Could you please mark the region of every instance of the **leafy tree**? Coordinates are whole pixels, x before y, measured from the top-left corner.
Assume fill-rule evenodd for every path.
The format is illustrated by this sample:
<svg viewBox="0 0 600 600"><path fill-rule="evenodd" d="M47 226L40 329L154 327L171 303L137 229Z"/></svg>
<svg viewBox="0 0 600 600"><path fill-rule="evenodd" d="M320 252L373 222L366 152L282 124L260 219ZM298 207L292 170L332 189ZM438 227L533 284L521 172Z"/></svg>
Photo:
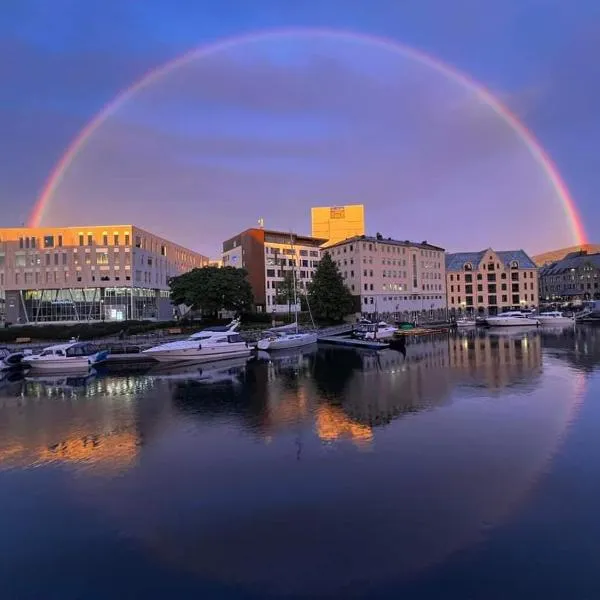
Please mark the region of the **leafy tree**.
<svg viewBox="0 0 600 600"><path fill-rule="evenodd" d="M317 319L340 321L353 311L354 301L350 292L344 283L343 279L336 265L328 254L324 254L314 274L313 279L308 288L308 294L311 310Z"/></svg>
<svg viewBox="0 0 600 600"><path fill-rule="evenodd" d="M292 269L284 272L284 277L282 281L278 282L277 286L276 297L275 296L276 303L281 305L286 304L288 305L288 312L291 313L291 306L293 305L295 297L299 299L301 295L301 288L297 279L294 275Z"/></svg>
<svg viewBox="0 0 600 600"><path fill-rule="evenodd" d="M247 270L230 267L210 267L196 268L168 281L171 289L171 299L174 305L184 304L195 310L200 309L209 314L216 315L219 310L225 310L239 312L249 310L253 303L253 296L250 284L247 279Z"/></svg>

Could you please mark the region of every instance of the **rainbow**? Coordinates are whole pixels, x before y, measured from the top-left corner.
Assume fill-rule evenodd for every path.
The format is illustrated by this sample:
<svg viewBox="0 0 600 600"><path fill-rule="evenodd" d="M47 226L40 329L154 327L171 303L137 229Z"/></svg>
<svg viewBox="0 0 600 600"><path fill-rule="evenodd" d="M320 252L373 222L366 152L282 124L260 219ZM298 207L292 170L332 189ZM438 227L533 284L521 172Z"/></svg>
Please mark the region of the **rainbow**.
<svg viewBox="0 0 600 600"><path fill-rule="evenodd" d="M473 92L480 101L490 107L520 138L525 144L533 157L543 169L560 199L577 245L586 243L587 238L583 224L573 199L556 166L531 132L489 91L485 87L458 70L419 50L404 45L392 40L361 33L325 29L301 28L299 29L281 29L248 34L233 37L196 48L150 71L104 106L79 133L66 150L51 173L30 215L28 226L33 227L39 226L63 177L87 142L98 128L125 103L141 90L155 82L168 73L191 61L223 51L238 45L272 39L285 38L293 36L325 37L374 45L412 58L454 80Z"/></svg>

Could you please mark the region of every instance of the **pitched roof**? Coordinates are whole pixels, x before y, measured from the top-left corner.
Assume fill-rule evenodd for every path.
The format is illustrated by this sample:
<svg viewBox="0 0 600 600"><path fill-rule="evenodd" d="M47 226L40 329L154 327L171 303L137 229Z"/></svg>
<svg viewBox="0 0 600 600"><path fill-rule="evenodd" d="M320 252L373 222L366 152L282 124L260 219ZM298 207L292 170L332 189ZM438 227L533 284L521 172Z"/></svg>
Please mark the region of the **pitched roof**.
<svg viewBox="0 0 600 600"><path fill-rule="evenodd" d="M577 269L586 264L590 264L600 270L600 253L594 254L586 254L582 255L568 256L562 260L552 263L541 268L540 273L541 276L545 276L559 274L572 269Z"/></svg>
<svg viewBox="0 0 600 600"><path fill-rule="evenodd" d="M477 252L465 252L449 254L446 255L446 271L462 271L466 263L471 263L476 270L489 249ZM537 268L535 264L529 256L522 250L510 250L506 251L493 251L505 265L509 265L512 261L517 261L520 268L533 269Z"/></svg>
<svg viewBox="0 0 600 600"><path fill-rule="evenodd" d="M426 241L420 242L414 242L407 240L397 240L390 237L386 238L382 237L362 235L358 235L340 241L326 247L328 249L354 242L363 241L367 242L387 244L400 246L413 247L429 250L440 251L444 251L444 248L430 244Z"/></svg>

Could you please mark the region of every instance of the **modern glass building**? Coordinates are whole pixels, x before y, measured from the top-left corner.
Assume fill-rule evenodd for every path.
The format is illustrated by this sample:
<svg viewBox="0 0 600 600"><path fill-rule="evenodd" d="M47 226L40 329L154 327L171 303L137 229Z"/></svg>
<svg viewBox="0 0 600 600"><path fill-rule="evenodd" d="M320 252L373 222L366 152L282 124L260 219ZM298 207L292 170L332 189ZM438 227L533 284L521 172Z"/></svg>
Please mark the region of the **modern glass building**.
<svg viewBox="0 0 600 600"><path fill-rule="evenodd" d="M194 268L206 266L210 259L132 225L91 226L90 227L16 228L0 229L0 294L5 298L5 320L14 323L38 323L118 320L166 320L172 318L173 309L170 302L168 281L172 277Z"/></svg>

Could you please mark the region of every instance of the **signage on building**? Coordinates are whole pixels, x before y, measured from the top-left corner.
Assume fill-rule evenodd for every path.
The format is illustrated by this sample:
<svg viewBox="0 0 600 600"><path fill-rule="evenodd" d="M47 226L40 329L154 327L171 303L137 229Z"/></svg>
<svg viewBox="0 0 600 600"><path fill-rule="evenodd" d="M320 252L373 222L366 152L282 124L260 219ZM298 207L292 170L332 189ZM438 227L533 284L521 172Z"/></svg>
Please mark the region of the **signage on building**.
<svg viewBox="0 0 600 600"><path fill-rule="evenodd" d="M341 219L345 218L345 208L343 207L331 207L330 210L330 218L333 219Z"/></svg>

